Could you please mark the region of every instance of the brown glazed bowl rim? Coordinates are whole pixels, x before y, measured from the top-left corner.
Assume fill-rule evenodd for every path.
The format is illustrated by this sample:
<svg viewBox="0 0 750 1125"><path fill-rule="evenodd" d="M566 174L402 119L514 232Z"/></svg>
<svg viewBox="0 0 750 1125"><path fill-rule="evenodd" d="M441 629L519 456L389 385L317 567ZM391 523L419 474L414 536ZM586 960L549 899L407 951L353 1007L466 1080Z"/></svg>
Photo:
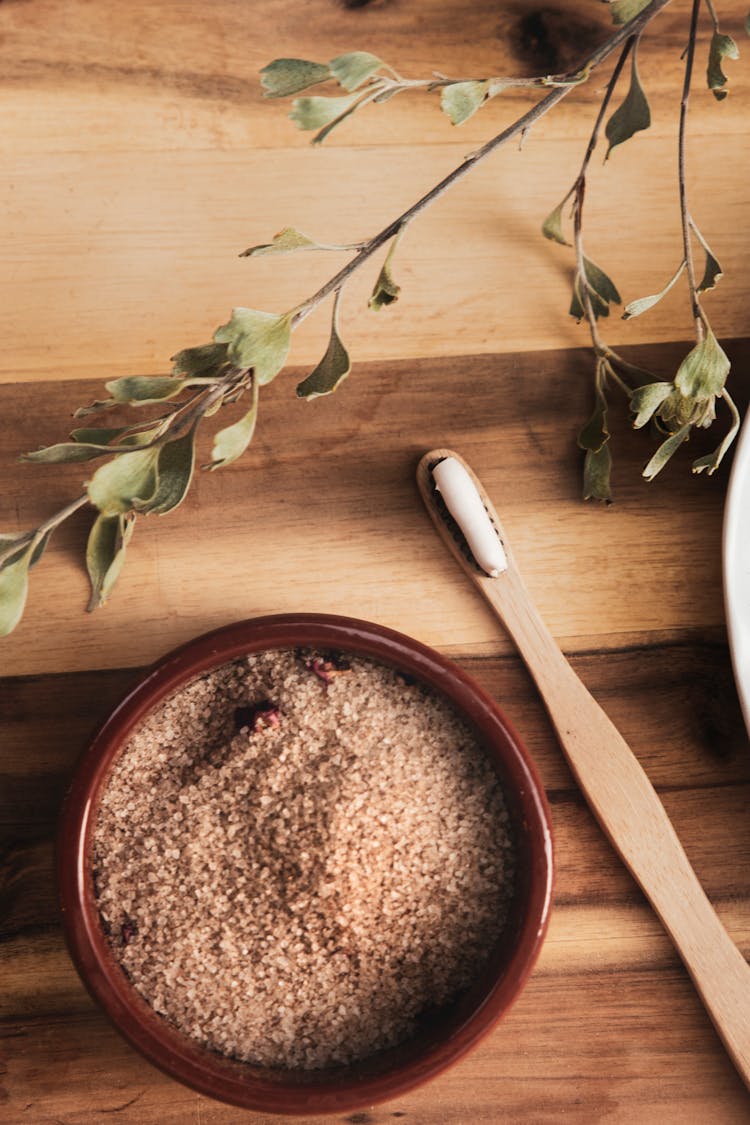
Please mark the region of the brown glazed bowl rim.
<svg viewBox="0 0 750 1125"><path fill-rule="evenodd" d="M447 1069L487 1034L520 994L539 955L548 924L553 884L552 838L548 805L535 767L516 732L499 707L470 676L443 655L406 635L376 624L342 616L302 613L262 617L235 623L203 635L172 651L152 666L104 722L79 761L62 808L57 851L57 880L64 932L73 961L88 990L123 1036L153 1064L193 1089L225 1102L260 1112L286 1114L339 1113L363 1108L400 1095ZM337 1072L290 1073L287 1081L279 1081L279 1072L263 1071L213 1053L179 1033L150 1009L131 985L109 951L96 910L89 857L97 801L112 764L129 733L158 702L196 676L253 651L317 646L367 656L411 674L443 694L478 732L487 752L500 770L518 830L520 824L525 862L523 902L502 974L493 974L465 1014L441 1037L410 1054L394 1048L385 1073L355 1064Z"/></svg>

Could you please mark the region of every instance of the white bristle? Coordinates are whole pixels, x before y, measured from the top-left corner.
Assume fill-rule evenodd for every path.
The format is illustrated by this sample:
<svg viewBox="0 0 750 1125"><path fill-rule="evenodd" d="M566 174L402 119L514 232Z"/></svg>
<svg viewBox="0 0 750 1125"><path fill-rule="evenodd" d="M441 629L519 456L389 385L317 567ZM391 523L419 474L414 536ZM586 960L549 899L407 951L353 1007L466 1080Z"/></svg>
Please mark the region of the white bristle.
<svg viewBox="0 0 750 1125"><path fill-rule="evenodd" d="M432 469L432 476L449 512L462 531L474 559L480 568L490 577L497 577L508 569L508 561L501 541L487 513L472 478L461 463L452 457L447 457Z"/></svg>

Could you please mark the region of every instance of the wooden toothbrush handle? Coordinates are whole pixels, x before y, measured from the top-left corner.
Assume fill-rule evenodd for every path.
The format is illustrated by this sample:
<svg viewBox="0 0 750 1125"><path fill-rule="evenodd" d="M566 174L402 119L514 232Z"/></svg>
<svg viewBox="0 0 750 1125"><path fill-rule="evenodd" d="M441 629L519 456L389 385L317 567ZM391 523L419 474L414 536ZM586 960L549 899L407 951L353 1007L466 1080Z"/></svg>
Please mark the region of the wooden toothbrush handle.
<svg viewBox="0 0 750 1125"><path fill-rule="evenodd" d="M750 1088L750 968L713 909L687 857L666 812L649 779L622 736L576 675L536 610L517 571L513 568L498 580L478 580L478 585L517 645L539 689L570 766L599 823L651 903L678 950L728 1052L746 1084Z"/></svg>

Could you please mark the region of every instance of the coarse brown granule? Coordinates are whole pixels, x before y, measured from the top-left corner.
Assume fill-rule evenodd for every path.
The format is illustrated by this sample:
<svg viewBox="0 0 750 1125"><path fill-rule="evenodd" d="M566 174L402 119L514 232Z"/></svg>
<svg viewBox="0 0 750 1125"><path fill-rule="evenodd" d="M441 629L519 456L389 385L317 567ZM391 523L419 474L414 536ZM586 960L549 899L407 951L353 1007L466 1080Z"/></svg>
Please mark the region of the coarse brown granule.
<svg viewBox="0 0 750 1125"><path fill-rule="evenodd" d="M504 925L513 882L513 843L499 780L475 739L442 697L371 660L279 649L229 663L189 683L155 708L134 732L112 769L102 796L94 833L95 890L103 926L116 958L144 1000L179 1030L222 1054L266 1065L308 1069L352 1061L408 1038L419 1015L454 999L476 976ZM334 674L321 678L321 659Z"/></svg>

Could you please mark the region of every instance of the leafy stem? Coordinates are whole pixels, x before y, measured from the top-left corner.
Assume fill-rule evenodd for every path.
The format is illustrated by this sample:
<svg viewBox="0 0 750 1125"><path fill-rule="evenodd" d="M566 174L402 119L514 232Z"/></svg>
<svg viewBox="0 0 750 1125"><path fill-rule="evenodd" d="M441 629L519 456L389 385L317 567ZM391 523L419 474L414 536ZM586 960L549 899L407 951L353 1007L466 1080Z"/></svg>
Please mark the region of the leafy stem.
<svg viewBox="0 0 750 1125"><path fill-rule="evenodd" d="M705 0L707 9L713 24L714 31L718 33L719 31L719 22L716 10L712 0Z"/></svg>
<svg viewBox="0 0 750 1125"><path fill-rule="evenodd" d="M585 180L586 173L598 141L602 125L611 101L612 96L626 61L631 51L637 48L639 34L631 34L626 40L606 87L595 121L584 156L579 174L579 180Z"/></svg>
<svg viewBox="0 0 750 1125"><path fill-rule="evenodd" d="M635 19L615 31L608 40L590 53L575 73L575 83L572 74L567 82L559 82L548 94L511 124L464 158L462 162L398 217L361 245L352 259L294 311L293 322L294 328L329 295L336 290L374 254L423 211L491 154L517 136L525 133L568 94L580 81L580 75L588 75L625 42L626 50L618 65L618 75L634 40L646 25L668 4L671 0L652 0ZM594 137L584 167L583 172L596 142ZM614 84L608 90L607 103ZM603 115L600 111L597 128Z"/></svg>
<svg viewBox="0 0 750 1125"><path fill-rule="evenodd" d="M697 32L698 18L702 0L692 0L692 4L688 40L685 56L685 65L680 107L678 134L678 168L679 196L683 251L691 308L698 340L702 340L708 324L699 300L694 263L691 234L692 223L687 198L686 157L686 138L690 90L694 60Z"/></svg>
<svg viewBox="0 0 750 1125"><path fill-rule="evenodd" d="M587 275L583 246L583 207L585 198L587 170L597 144L601 128L618 81L629 54L637 42L637 36L630 36L626 40L606 87L585 152L577 180L571 190L574 197L573 219L574 223L574 243L576 258L576 279L580 292L580 297L589 327L596 356L605 356L609 350L604 343L598 329L597 316L593 308L591 284Z"/></svg>
<svg viewBox="0 0 750 1125"><path fill-rule="evenodd" d="M47 534L52 532L62 523L89 502L88 495L85 493L69 503L42 523L37 527L14 538L6 543L3 539L3 545L0 549L0 567L6 564L8 560L16 556L24 549L33 549Z"/></svg>
<svg viewBox="0 0 750 1125"><path fill-rule="evenodd" d="M583 218L589 166L626 62L632 63L628 93L606 122L607 154L650 125L650 108L638 74L637 49L642 31L671 0L610 0L615 31L569 74L529 78L452 79L437 73L429 79L407 79L368 51L349 52L324 64L302 59L276 59L260 72L267 97L286 97L335 80L344 96L296 98L291 116L301 128L317 130L313 141L322 142L336 126L367 104L384 103L399 92L411 90L441 91L441 108L457 126L508 87L545 90L537 102L474 151L401 214L368 239L341 245L316 241L287 226L269 242L248 248L242 256L316 250L346 252L351 258L309 297L282 314L237 306L209 343L178 352L171 375L117 378L105 384L111 397L75 412L80 419L123 404L139 409L158 404L158 416L113 426L88 423L70 433L71 440L26 454L25 460L47 463L84 462L110 456L86 481L86 492L31 531L0 535L0 636L13 630L24 610L30 568L38 561L55 527L88 503L98 511L87 542L86 561L92 589L90 609L105 603L120 573L137 517L171 512L186 496L194 474L196 433L203 420L248 395L242 415L214 435L209 471L229 465L246 451L255 433L261 389L285 368L295 327L333 295L329 343L317 366L296 386L297 397L308 400L333 393L351 372L351 359L339 332L341 294L350 277L388 246L368 305L378 311L397 300L401 289L392 275L395 252L408 226L428 207L488 157L517 136L522 141L532 127L616 51L620 53L605 88L577 177L561 204L546 219L541 230L548 239L570 246L563 232L563 208L572 197L574 268L571 315L587 321L596 359L593 413L577 437L584 454L584 496L610 501L610 460L607 389L612 382L629 397L637 428L652 420L666 437L643 472L651 480L694 429L712 424L717 399L724 399L731 417L730 428L715 452L692 463L694 472L714 472L738 430L739 413L725 386L730 363L710 329L699 298L722 278L721 267L693 220L688 207L685 171L685 135L701 0L693 0L680 111L678 158L683 255L676 273L659 292L628 303L625 318L640 315L664 297L685 271L698 340L671 381L659 380L622 357L604 341L599 323L621 299L613 280L584 253ZM721 34L712 0L705 0L714 25L707 69L708 86L718 101L727 96L723 60L738 57L732 37ZM705 251L705 271L697 284L692 252L694 236Z"/></svg>

